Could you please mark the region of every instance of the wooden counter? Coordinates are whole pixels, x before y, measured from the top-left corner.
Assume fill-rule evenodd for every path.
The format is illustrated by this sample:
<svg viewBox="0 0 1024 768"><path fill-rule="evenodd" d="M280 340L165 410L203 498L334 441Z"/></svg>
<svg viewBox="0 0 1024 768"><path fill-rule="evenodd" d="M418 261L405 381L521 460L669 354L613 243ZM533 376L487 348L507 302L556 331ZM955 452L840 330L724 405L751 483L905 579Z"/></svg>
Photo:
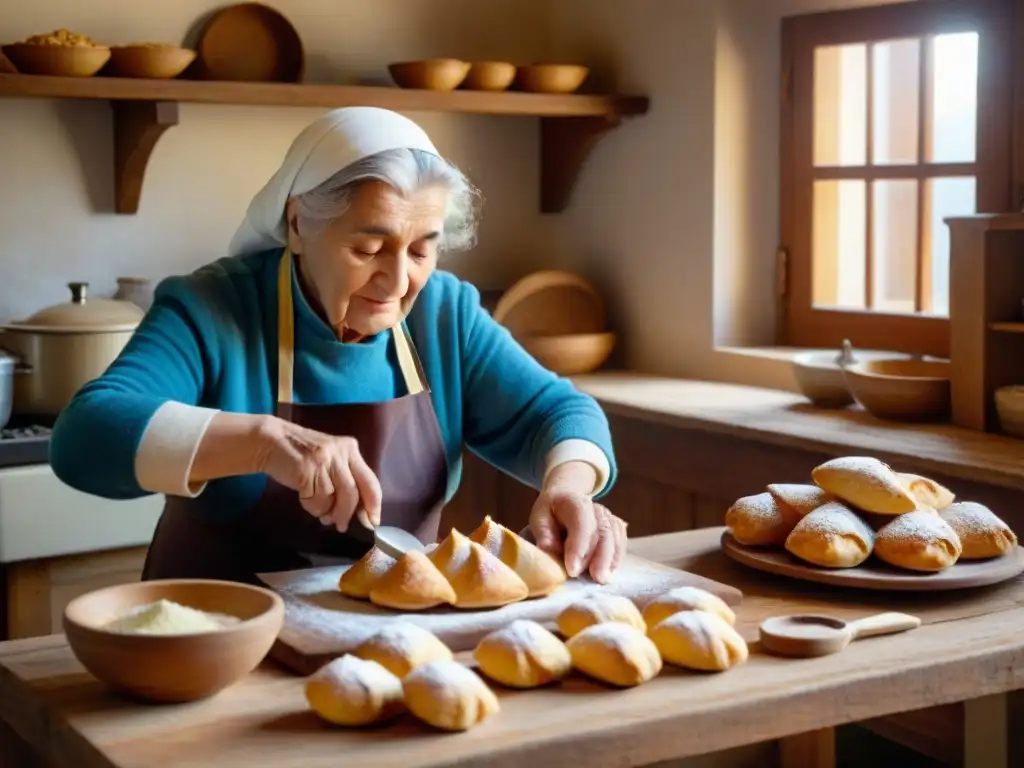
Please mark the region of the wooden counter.
<svg viewBox="0 0 1024 768"><path fill-rule="evenodd" d="M574 677L555 688L525 692L500 692L502 711L482 726L465 734L439 734L409 719L376 730L329 729L310 713L302 695L302 681L268 664L232 688L207 701L183 706L149 707L119 698L85 675L60 636L0 643L0 712L9 750L21 749L20 757L0 754L0 763L29 767L25 744L15 747L15 732L51 765L79 768L145 767L262 766L409 766L636 766L785 737L782 750L783 766L829 766L829 727L895 712L1001 694L1024 685L1024 580L991 589L941 597L853 595L757 574L725 559L718 550L719 528L640 539L630 543L635 553L735 584L747 593L738 613L741 632L751 641L763 617L800 610L825 610L847 618L885 609L909 610L922 616L925 626L904 635L856 642L841 654L813 660L785 660L761 654L755 644L748 663L724 674L693 674L668 668L654 681L630 691L613 691ZM990 732L967 737L968 762L995 768L1009 764L1005 751L1005 721L990 715L975 718Z"/></svg>
<svg viewBox="0 0 1024 768"><path fill-rule="evenodd" d="M728 436L764 444L826 454L862 453L880 458L909 471L934 474L1024 491L1024 441L982 432L941 425L914 425L880 421L857 407L838 410L813 408L803 396L781 391L719 383L674 379L625 372L593 374L572 379L578 388L596 398L610 416L621 416L691 430Z"/></svg>

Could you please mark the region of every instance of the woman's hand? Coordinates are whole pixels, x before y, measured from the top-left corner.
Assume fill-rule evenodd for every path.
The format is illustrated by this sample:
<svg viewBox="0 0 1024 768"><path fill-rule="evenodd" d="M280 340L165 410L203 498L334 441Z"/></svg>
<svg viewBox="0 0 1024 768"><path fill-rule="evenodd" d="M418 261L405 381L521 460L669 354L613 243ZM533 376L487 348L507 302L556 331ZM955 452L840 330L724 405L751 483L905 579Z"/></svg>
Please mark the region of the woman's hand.
<svg viewBox="0 0 1024 768"><path fill-rule="evenodd" d="M627 524L603 506L592 501L591 496L597 477L593 467L583 462L569 462L555 468L548 476L530 515L530 529L538 546L553 555L564 555L566 571L570 577L575 577L587 570L598 583L606 583L620 564L626 550Z"/></svg>
<svg viewBox="0 0 1024 768"><path fill-rule="evenodd" d="M365 509L367 521L372 527L380 524L382 493L379 480L362 457L356 439L349 437L336 437L305 428L275 417L268 417L262 428L262 449L258 454L256 471L265 473L279 483L297 492L303 508L326 525L334 525L340 533L347 530L352 518L360 508Z"/></svg>

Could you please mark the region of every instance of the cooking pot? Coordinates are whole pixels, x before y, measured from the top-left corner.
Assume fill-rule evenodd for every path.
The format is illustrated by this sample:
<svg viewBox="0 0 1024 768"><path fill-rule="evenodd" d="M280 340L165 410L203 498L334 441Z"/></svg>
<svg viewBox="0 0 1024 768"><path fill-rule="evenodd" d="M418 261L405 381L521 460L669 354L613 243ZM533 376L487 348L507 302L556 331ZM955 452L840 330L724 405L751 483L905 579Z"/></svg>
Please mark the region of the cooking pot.
<svg viewBox="0 0 1024 768"><path fill-rule="evenodd" d="M71 302L46 308L26 319L1 326L0 345L21 359L23 366L13 382L13 413L57 416L83 385L103 374L123 349L144 315L144 311L128 301L87 298L88 283L73 282L68 284L71 294Z"/></svg>

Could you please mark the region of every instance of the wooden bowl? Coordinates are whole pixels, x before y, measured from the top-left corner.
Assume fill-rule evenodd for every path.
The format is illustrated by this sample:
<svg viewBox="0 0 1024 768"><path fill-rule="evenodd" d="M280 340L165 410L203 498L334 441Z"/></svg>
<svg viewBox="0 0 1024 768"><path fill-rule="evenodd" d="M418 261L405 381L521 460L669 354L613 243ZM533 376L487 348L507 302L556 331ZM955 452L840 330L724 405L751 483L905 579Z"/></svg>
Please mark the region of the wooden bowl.
<svg viewBox="0 0 1024 768"><path fill-rule="evenodd" d="M519 339L520 343L542 366L555 373L563 376L580 375L592 372L600 367L607 359L613 350L616 340L615 334L607 332L548 336L527 336Z"/></svg>
<svg viewBox="0 0 1024 768"><path fill-rule="evenodd" d="M305 63L304 47L296 30L286 17L275 9L260 3L249 2L230 6L216 13L203 27L198 44L199 69L203 78L210 80L244 82L279 82L296 83L302 80Z"/></svg>
<svg viewBox="0 0 1024 768"><path fill-rule="evenodd" d="M856 363L844 368L847 385L854 398L870 413L878 418L896 421L939 421L948 418L951 408L950 363L915 359L890 359Z"/></svg>
<svg viewBox="0 0 1024 768"><path fill-rule="evenodd" d="M799 354L794 357L792 365L794 377L798 387L813 405L822 408L843 408L853 403L853 398L848 388L842 367L837 363L837 352L809 352Z"/></svg>
<svg viewBox="0 0 1024 768"><path fill-rule="evenodd" d="M516 282L501 296L493 312L493 319L504 326L517 338L529 336L560 336L601 332L605 330L605 307L601 296L592 284L583 277L573 272L561 270L542 270L528 274Z"/></svg>
<svg viewBox="0 0 1024 768"><path fill-rule="evenodd" d="M104 47L71 46L25 43L14 43L2 47L2 52L21 73L28 74L71 77L89 77L95 75L107 62L111 56L110 48Z"/></svg>
<svg viewBox="0 0 1024 768"><path fill-rule="evenodd" d="M515 82L519 89L526 92L565 94L573 93L581 87L589 73L589 68L580 65L558 64L537 64L519 67Z"/></svg>
<svg viewBox="0 0 1024 768"><path fill-rule="evenodd" d="M171 79L180 75L193 62L197 55L195 51L171 45L147 44L134 44L123 46L111 47L110 70L112 75L123 77L157 79Z"/></svg>
<svg viewBox="0 0 1024 768"><path fill-rule="evenodd" d="M516 75L516 66L508 62L490 61L472 62L465 80L461 83L463 88L469 90L498 92L507 90L512 84Z"/></svg>
<svg viewBox="0 0 1024 768"><path fill-rule="evenodd" d="M92 675L116 689L152 702L185 702L209 697L239 680L258 666L270 649L283 625L284 608L282 599L270 590L244 584L209 580L159 580L118 585L90 592L71 601L64 611L63 626L70 648L81 663ZM163 598L200 610L239 617L242 622L215 632L167 636L122 634L103 629L106 624L131 609Z"/></svg>
<svg viewBox="0 0 1024 768"><path fill-rule="evenodd" d="M457 59L447 59L443 58L417 61L394 63L388 66L391 76L397 85L402 88L438 91L454 91L465 79L472 65Z"/></svg>
<svg viewBox="0 0 1024 768"><path fill-rule="evenodd" d="M1024 438L1024 386L1014 385L997 388L994 394L994 398L1001 429L1006 435L1018 438Z"/></svg>

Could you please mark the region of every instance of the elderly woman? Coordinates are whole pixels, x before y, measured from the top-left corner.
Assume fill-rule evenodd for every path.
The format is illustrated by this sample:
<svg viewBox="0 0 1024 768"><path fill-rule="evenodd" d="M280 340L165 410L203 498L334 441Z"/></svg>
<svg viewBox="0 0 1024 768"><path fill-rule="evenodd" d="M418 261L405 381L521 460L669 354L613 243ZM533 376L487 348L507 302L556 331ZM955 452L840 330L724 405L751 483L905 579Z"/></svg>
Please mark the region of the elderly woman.
<svg viewBox="0 0 1024 768"><path fill-rule="evenodd" d="M562 557L571 576L587 572L598 581L608 580L626 547L625 524L593 500L609 489L616 472L607 421L595 402L535 362L481 307L476 289L435 267L442 252L470 247L475 236L476 192L463 174L441 157L421 128L398 113L363 107L334 110L314 122L296 138L281 167L251 203L228 256L193 273L161 282L152 307L124 351L106 373L83 388L60 416L51 440L51 465L61 480L81 491L114 499L162 493L168 499L148 552L144 578L196 577L251 581L256 573L305 567L315 558L359 558L373 541L362 526L395 525L428 543L436 540L441 509L458 487L463 446L540 492L530 516L530 531L539 546Z"/></svg>

